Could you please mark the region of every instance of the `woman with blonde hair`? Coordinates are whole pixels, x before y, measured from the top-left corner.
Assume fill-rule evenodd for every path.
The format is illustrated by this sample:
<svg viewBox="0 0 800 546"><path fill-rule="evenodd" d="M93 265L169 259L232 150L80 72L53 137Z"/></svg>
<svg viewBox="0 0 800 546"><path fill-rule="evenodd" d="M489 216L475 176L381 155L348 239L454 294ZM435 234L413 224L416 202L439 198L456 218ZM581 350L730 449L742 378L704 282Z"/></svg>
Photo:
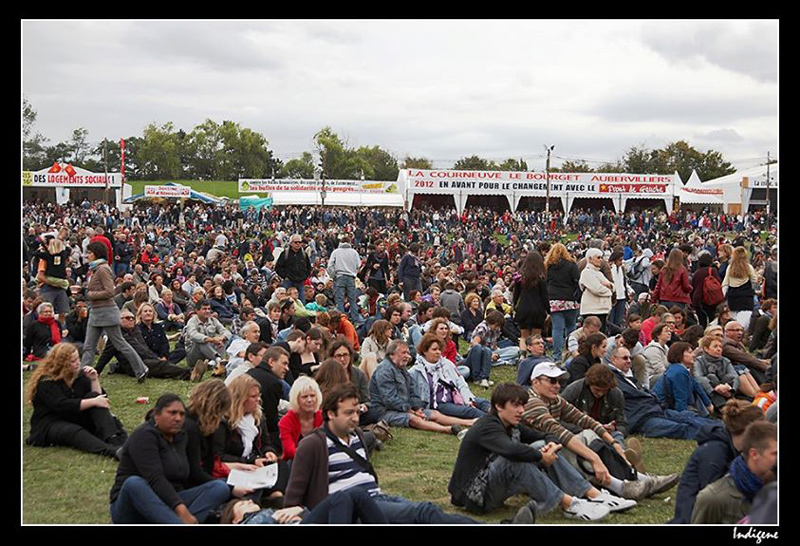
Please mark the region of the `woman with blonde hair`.
<svg viewBox="0 0 800 546"><path fill-rule="evenodd" d="M176 347L175 351L170 351L169 341L163 324L155 321L157 314L155 308L150 302L145 302L141 304L136 312L136 322L148 347L162 360L164 360L172 364L176 364L186 356L185 348L181 347Z"/></svg>
<svg viewBox="0 0 800 546"><path fill-rule="evenodd" d="M315 380L309 377L303 376L294 381L289 394L289 410L279 422L280 438L283 449L282 460L292 460L295 456L296 450L301 439L322 425L323 420L320 408L322 403L322 393L319 386Z"/></svg>
<svg viewBox="0 0 800 546"><path fill-rule="evenodd" d="M550 249L546 255L544 262L546 274L547 289L549 300L549 310L552 323L553 351L554 358L560 358L564 342L575 329L579 308L580 292L578 284L581 277L576 262L562 243L556 243Z"/></svg>
<svg viewBox="0 0 800 546"><path fill-rule="evenodd" d="M247 373L237 377L230 383L231 407L220 457L221 463L230 469L250 469L252 465L260 467L279 462L279 458L263 418L261 403L261 388L259 382ZM282 496L288 482L288 469L282 462L278 467L278 480L272 488L259 490L256 496L267 494L272 498Z"/></svg>
<svg viewBox="0 0 800 546"><path fill-rule="evenodd" d="M112 457L119 459L119 450L128 437L120 422L110 412L110 402L100 385L100 379L95 369L89 366L81 367L81 362L77 349L70 343L59 343L52 348L29 380L26 399L33 407L30 425L30 434L26 440L27 445L43 447L56 445L73 447L81 451Z"/></svg>
<svg viewBox="0 0 800 546"><path fill-rule="evenodd" d="M372 374L377 366L386 356L386 348L391 339L392 327L390 322L383 319L379 319L374 322L367 337L364 340L361 347L361 361L360 368L365 374L368 380L372 377Z"/></svg>
<svg viewBox="0 0 800 546"><path fill-rule="evenodd" d="M731 312L731 318L743 325L746 331L748 330L754 305L755 291L754 287L758 285L758 276L749 261L748 251L743 247L737 247L733 249L729 265L726 270L722 283L722 289Z"/></svg>
<svg viewBox="0 0 800 546"><path fill-rule="evenodd" d="M677 306L683 308L691 303L692 285L685 265L683 252L678 248L673 248L668 255L666 263L659 273L658 279L653 294L653 301L660 303L669 308L673 306Z"/></svg>

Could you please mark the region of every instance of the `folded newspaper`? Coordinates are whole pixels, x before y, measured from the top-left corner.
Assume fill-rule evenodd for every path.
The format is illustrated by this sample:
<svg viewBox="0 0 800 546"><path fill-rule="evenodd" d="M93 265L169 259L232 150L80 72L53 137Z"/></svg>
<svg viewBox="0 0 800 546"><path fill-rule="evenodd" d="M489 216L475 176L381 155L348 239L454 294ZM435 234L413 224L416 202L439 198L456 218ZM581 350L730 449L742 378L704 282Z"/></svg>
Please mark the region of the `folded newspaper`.
<svg viewBox="0 0 800 546"><path fill-rule="evenodd" d="M241 487L247 489L265 489L273 487L276 484L278 471L278 465L274 463L257 469L253 471L246 471L234 469L230 471L227 481L229 485Z"/></svg>

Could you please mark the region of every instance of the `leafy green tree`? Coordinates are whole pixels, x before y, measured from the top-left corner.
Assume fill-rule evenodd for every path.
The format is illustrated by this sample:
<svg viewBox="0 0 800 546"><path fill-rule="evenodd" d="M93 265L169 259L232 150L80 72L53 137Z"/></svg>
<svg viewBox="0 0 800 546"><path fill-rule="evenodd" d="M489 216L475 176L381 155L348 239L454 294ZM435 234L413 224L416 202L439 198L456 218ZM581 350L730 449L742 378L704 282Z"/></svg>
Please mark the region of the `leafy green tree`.
<svg viewBox="0 0 800 546"><path fill-rule="evenodd" d="M168 122L159 127L154 123L149 124L144 130L141 144L138 151L138 160L140 167L141 177L146 180L154 180L158 179L169 180L179 179L184 174L180 159L180 142L172 122Z"/></svg>
<svg viewBox="0 0 800 546"><path fill-rule="evenodd" d="M361 158L352 150L348 148L346 143L327 125L314 136L316 150L320 158L320 166L328 179L359 179L363 170L368 167L368 163Z"/></svg>
<svg viewBox="0 0 800 546"><path fill-rule="evenodd" d="M566 160L558 167L551 167L551 172L576 173L585 173L594 172L594 169L584 160L573 161L571 160Z"/></svg>
<svg viewBox="0 0 800 546"><path fill-rule="evenodd" d="M374 180L391 181L396 180L399 173L399 168L397 159L388 152L376 145L372 147L361 147L356 151L356 155L365 163L364 174L366 179Z"/></svg>
<svg viewBox="0 0 800 546"><path fill-rule="evenodd" d="M453 167L454 170L472 170L493 171L500 170L497 164L492 161L487 160L476 155L468 157L463 157L456 162Z"/></svg>
<svg viewBox="0 0 800 546"><path fill-rule="evenodd" d="M406 156L402 163L402 169L408 169L412 168L429 170L433 169L431 161L426 158L422 157L418 158Z"/></svg>
<svg viewBox="0 0 800 546"><path fill-rule="evenodd" d="M215 179L217 172L217 166L218 154L222 148L222 141L219 124L210 119L206 119L203 123L198 125L187 135L186 146L186 160L184 164L187 173L190 177L202 180L210 180Z"/></svg>
<svg viewBox="0 0 800 546"><path fill-rule="evenodd" d="M517 160L517 159L510 158L502 162L497 168L502 171L524 172L528 171L528 167L526 162L522 159Z"/></svg>
<svg viewBox="0 0 800 546"><path fill-rule="evenodd" d="M45 146L48 139L39 133L34 131L34 126L37 116L37 112L26 98L23 98L23 170L39 170L47 165Z"/></svg>
<svg viewBox="0 0 800 546"><path fill-rule="evenodd" d="M289 160L284 164L280 170L280 178L299 179L312 179L314 175L314 160L313 155L309 152L303 152L302 157Z"/></svg>
<svg viewBox="0 0 800 546"><path fill-rule="evenodd" d="M70 149L71 160L78 165L82 165L88 152L90 151L90 147L88 143L88 130L82 127L74 129L71 139L69 143Z"/></svg>

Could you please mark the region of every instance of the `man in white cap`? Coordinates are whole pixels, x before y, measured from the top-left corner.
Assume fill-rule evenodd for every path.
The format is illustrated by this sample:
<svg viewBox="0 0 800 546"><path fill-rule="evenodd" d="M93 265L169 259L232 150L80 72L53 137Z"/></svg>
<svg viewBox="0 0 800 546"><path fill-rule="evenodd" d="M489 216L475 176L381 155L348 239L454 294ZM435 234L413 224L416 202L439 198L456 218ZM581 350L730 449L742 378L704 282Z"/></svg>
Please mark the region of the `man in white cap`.
<svg viewBox="0 0 800 546"><path fill-rule="evenodd" d="M542 362L534 367L531 378L530 398L526 404L523 419L528 426L545 434L554 435L566 449L564 454L575 467L582 470L578 462L578 456L590 463L594 474L593 479L596 485L606 487L614 493L625 498L638 500L664 491L677 484L679 476L650 476L631 470L628 475L637 478L623 480L611 475L598 454L588 445L599 440L618 453L621 458L629 465L621 445L617 443L605 427L587 414L581 411L560 396L561 380L567 379L569 373L552 362ZM561 422L568 423L583 432L576 435L565 427Z"/></svg>

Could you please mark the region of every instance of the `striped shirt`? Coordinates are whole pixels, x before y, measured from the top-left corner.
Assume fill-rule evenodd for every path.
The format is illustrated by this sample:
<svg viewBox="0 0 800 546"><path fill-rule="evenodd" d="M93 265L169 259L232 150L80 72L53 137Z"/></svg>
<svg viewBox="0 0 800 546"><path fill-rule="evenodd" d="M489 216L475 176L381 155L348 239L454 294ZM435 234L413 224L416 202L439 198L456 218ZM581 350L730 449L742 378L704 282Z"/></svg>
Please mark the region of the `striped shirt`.
<svg viewBox="0 0 800 546"><path fill-rule="evenodd" d="M338 448L328 436L326 438L329 460L328 468L329 472L329 484L328 493L332 494L356 486L364 487L371 496L380 495L380 488L373 477L346 453ZM354 433L350 435L348 446L365 459L367 458L366 451L357 435Z"/></svg>
<svg viewBox="0 0 800 546"><path fill-rule="evenodd" d="M529 389L530 400L525 404L523 419L524 424L543 433L556 435L559 442L563 445L567 444L572 438L574 434L563 426L560 421L574 424L583 429L591 429L601 438L606 431L602 425L587 414L581 411L560 396L556 400L549 402L542 399L531 389Z"/></svg>

